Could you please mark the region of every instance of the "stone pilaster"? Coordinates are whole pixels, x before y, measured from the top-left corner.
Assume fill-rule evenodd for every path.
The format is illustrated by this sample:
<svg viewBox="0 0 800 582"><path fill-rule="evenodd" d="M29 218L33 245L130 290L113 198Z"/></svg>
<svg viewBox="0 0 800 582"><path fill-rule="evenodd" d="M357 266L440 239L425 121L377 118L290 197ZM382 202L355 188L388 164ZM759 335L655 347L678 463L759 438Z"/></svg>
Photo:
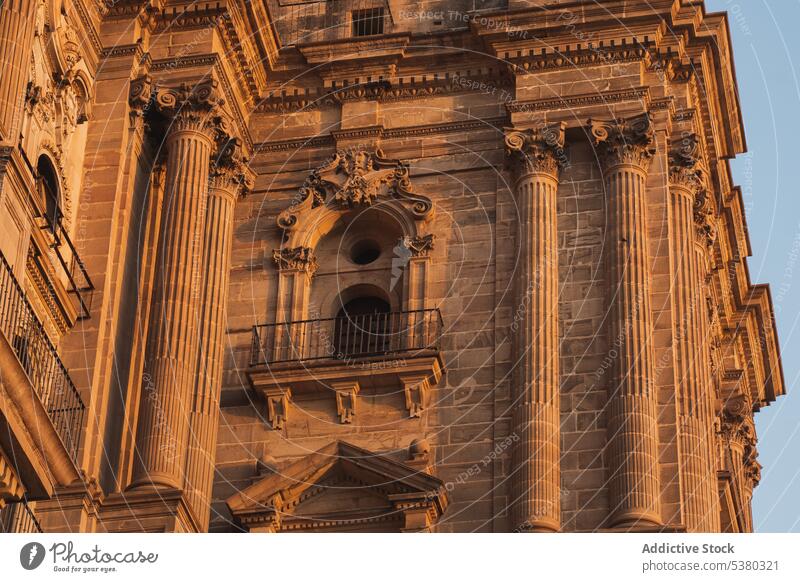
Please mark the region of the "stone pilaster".
<svg viewBox="0 0 800 582"><path fill-rule="evenodd" d="M280 361L296 356L301 356L303 331L303 324L292 325L288 322L298 322L306 319L311 281L317 268L317 264L313 249L303 246L292 248L283 247L273 251L273 260L279 270L277 318L276 323L287 323L279 327L276 333L273 346L261 345L264 350L274 349L273 360Z"/></svg>
<svg viewBox="0 0 800 582"><path fill-rule="evenodd" d="M657 400L654 382L655 364L650 293L651 279L648 255L646 181L648 169L654 153L654 128L647 114L627 120L590 121L591 134L604 174L608 211L607 238L609 313L609 341L618 355L614 359L608 390L610 525L614 527L649 526L661 524L658 449Z"/></svg>
<svg viewBox="0 0 800 582"><path fill-rule="evenodd" d="M714 436L713 431L714 412L710 363L709 336L710 332L706 312L705 280L708 274L708 247L710 227L704 207L708 198L704 188L704 177L699 158L699 138L694 134L687 134L671 145L669 176L670 198L670 244L673 264L672 299L675 325L674 337L679 429L680 471L684 522L688 532L707 532L720 531L716 472L713 459Z"/></svg>
<svg viewBox="0 0 800 582"><path fill-rule="evenodd" d="M190 412L196 383L196 365L199 342L198 329L202 296L197 285L203 247L201 243L204 221L204 199L207 194L211 156L219 120L219 103L215 81L209 80L192 87L183 85L175 89L162 87L156 91L154 107L168 119L168 126L164 142L167 152L163 217L156 261L152 307L152 322L149 331L136 443L138 453L131 488L147 486L183 487Z"/></svg>
<svg viewBox="0 0 800 582"><path fill-rule="evenodd" d="M522 314L521 320L515 322L515 361L516 369L512 429L519 437L512 454L512 526L515 531L557 531L560 527L560 435L558 317L557 198L559 168L564 157L564 125L560 123L537 129L511 132L506 135L506 147L514 160L519 221L518 233L519 257L516 279L517 312Z"/></svg>
<svg viewBox="0 0 800 582"><path fill-rule="evenodd" d="M752 409L752 403L746 395L736 395L727 399L721 415L720 424L720 429L722 440L728 452L726 466L733 478L733 485L742 501L743 514L738 517L742 531L748 533L753 531L752 512L751 504L754 488L759 484L761 473L761 465L757 460L758 454L756 446L757 441Z"/></svg>
<svg viewBox="0 0 800 582"><path fill-rule="evenodd" d="M32 0L6 0L0 4L0 78L0 142L15 146L17 141L16 137L21 116L26 83L28 79L30 58L33 40L36 8L36 2Z"/></svg>
<svg viewBox="0 0 800 582"><path fill-rule="evenodd" d="M206 531L208 527L219 414L219 402L222 377L229 280L233 235L235 203L239 196L252 187L252 176L242 152L241 140L235 138L222 142L219 153L212 158L211 171L203 231L202 280L199 284L201 295L198 354L196 375L197 384L192 401L185 487L187 503L194 513L201 531Z"/></svg>

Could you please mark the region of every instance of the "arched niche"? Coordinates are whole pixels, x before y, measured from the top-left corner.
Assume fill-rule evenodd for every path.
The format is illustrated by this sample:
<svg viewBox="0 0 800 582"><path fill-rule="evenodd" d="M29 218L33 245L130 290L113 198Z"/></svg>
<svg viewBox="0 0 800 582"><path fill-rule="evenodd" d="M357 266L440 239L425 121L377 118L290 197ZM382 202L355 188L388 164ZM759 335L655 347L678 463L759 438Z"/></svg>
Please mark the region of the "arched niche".
<svg viewBox="0 0 800 582"><path fill-rule="evenodd" d="M284 232L284 244L272 254L280 271L277 322L333 316L337 313L333 301L343 289L370 281L383 289L395 310L424 309L427 293L427 266L434 236L426 231L435 211L431 199L413 191L407 164L386 158L381 151L356 150L339 152L310 174L300 189L298 201L280 214L276 222ZM371 240L379 250L377 259L360 264L353 253L353 246Z"/></svg>

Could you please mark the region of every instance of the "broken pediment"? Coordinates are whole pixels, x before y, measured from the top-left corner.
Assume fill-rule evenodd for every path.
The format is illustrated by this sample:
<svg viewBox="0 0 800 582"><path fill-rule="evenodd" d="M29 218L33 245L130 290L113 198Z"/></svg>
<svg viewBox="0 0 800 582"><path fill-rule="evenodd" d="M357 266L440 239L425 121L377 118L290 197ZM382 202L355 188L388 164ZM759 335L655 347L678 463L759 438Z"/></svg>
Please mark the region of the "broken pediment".
<svg viewBox="0 0 800 582"><path fill-rule="evenodd" d="M447 496L443 481L400 462L342 441L337 441L279 470L267 475L246 489L230 497L226 502L236 522L245 530L255 532L369 531L382 532L427 531L439 518L447 507Z"/></svg>
<svg viewBox="0 0 800 582"><path fill-rule="evenodd" d="M433 204L429 198L413 191L408 165L400 161L384 158L381 149L371 150L339 150L323 165L312 171L299 190L299 201L280 213L276 222L287 234L306 230L309 224L318 228L321 217L327 213L339 214L358 208L364 208L379 204L383 207L400 207L415 221L428 221L433 215Z"/></svg>

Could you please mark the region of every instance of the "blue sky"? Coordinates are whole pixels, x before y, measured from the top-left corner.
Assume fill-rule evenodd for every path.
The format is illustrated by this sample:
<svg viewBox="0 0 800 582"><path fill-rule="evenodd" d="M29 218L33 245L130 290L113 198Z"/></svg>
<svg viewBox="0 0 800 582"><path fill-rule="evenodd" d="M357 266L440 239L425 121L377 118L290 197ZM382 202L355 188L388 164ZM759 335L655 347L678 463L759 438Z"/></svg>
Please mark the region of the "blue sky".
<svg viewBox="0 0 800 582"><path fill-rule="evenodd" d="M800 18L800 0L706 0L708 11L728 10L748 149L733 162L734 179L743 189L753 256L748 260L752 281L770 283L775 304L788 395L757 415L760 461L764 466L761 483L754 496L754 523L758 532L800 532L800 390L797 386L800 363L800 79L800 34L796 31Z"/></svg>

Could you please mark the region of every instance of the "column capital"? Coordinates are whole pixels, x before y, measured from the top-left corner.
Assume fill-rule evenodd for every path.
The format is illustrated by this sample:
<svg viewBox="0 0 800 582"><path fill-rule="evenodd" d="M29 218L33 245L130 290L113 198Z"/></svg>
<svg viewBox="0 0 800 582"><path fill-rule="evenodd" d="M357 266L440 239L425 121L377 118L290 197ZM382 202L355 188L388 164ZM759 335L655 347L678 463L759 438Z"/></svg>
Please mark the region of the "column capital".
<svg viewBox="0 0 800 582"><path fill-rule="evenodd" d="M212 154L210 172L210 189L230 192L236 198L241 195L245 195L253 189L255 178L255 174L249 166L249 158L245 155L241 138L235 137L229 137L227 135L218 141L216 151Z"/></svg>
<svg viewBox="0 0 800 582"><path fill-rule="evenodd" d="M516 175L522 177L531 174L547 174L557 178L559 170L565 163L564 147L565 143L565 122L559 122L535 128L518 130L511 128L506 128L505 142L507 155L514 160Z"/></svg>
<svg viewBox="0 0 800 582"><path fill-rule="evenodd" d="M225 102L221 95L217 80L211 79L206 79L194 85L183 83L175 87L157 86L155 90L155 108L163 115L171 119L170 133L178 131L197 131L203 133L216 132L222 108Z"/></svg>
<svg viewBox="0 0 800 582"><path fill-rule="evenodd" d="M705 173L701 164L702 154L699 135L692 133L670 141L669 162L669 185L684 188L696 196L705 188Z"/></svg>
<svg viewBox="0 0 800 582"><path fill-rule="evenodd" d="M638 116L626 119L616 119L608 121L590 119L588 123L590 130L593 144L603 167L604 171L620 166L635 166L646 172L656 151L655 144L655 131L649 112Z"/></svg>

